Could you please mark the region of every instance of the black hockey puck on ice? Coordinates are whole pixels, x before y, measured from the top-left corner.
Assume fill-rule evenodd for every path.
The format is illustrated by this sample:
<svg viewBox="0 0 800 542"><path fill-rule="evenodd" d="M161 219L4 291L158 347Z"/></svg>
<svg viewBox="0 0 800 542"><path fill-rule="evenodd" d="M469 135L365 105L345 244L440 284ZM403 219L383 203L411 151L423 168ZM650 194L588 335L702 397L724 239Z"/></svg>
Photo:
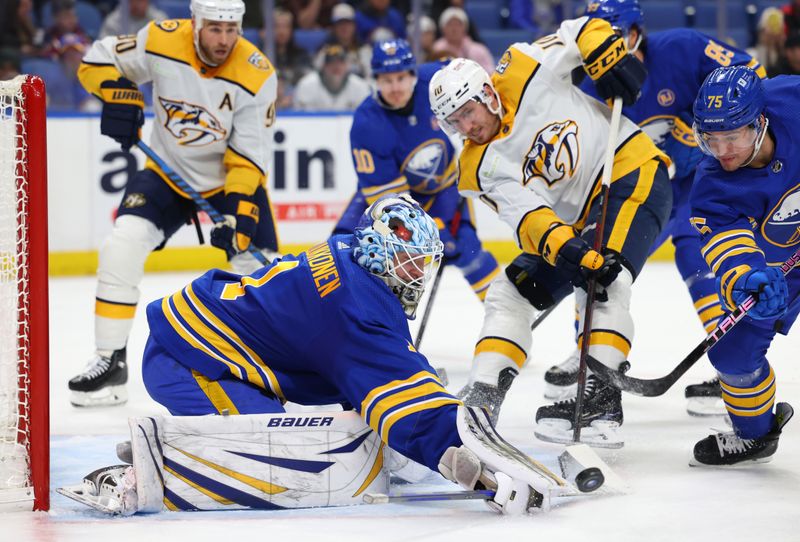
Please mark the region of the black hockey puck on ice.
<svg viewBox="0 0 800 542"><path fill-rule="evenodd" d="M575 479L575 486L583 493L591 492L601 487L604 482L604 476L600 469L596 467L590 467L578 473Z"/></svg>

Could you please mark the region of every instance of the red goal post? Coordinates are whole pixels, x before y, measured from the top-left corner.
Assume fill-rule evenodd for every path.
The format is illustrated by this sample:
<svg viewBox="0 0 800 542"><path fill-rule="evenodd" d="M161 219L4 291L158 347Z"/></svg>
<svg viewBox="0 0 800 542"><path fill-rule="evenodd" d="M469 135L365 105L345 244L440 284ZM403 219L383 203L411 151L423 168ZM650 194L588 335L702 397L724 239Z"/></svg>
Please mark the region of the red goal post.
<svg viewBox="0 0 800 542"><path fill-rule="evenodd" d="M49 510L49 378L47 196L46 107L45 85L39 77L22 75L10 81L0 81L0 510Z"/></svg>

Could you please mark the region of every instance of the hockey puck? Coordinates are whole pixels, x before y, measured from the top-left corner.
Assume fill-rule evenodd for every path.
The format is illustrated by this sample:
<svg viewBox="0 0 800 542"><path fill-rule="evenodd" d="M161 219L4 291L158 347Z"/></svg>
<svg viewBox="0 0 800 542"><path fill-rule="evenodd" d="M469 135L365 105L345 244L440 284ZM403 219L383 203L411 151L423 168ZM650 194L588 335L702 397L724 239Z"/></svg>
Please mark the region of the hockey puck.
<svg viewBox="0 0 800 542"><path fill-rule="evenodd" d="M575 480L575 484L579 491L586 493L591 492L601 487L604 482L604 476L601 470L596 467L590 467L585 469L576 475Z"/></svg>

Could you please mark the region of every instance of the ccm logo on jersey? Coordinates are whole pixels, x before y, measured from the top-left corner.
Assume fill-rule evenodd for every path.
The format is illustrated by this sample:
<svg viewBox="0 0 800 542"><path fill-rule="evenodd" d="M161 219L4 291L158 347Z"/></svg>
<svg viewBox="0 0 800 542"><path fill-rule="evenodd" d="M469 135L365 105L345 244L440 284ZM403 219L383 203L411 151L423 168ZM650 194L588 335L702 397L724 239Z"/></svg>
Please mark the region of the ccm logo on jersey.
<svg viewBox="0 0 800 542"><path fill-rule="evenodd" d="M201 146L224 139L228 132L213 115L203 107L182 101L159 98L160 103L166 114L165 126L171 135L178 139L179 144L189 146Z"/></svg>
<svg viewBox="0 0 800 542"><path fill-rule="evenodd" d="M273 418L268 420L267 427L318 427L331 426L333 421L333 417L282 417L278 418Z"/></svg>
<svg viewBox="0 0 800 542"><path fill-rule="evenodd" d="M578 127L574 121L567 120L549 124L537 134L523 164L523 184L526 185L532 181L539 179L543 180L549 186L565 178L569 178L573 176L579 162Z"/></svg>

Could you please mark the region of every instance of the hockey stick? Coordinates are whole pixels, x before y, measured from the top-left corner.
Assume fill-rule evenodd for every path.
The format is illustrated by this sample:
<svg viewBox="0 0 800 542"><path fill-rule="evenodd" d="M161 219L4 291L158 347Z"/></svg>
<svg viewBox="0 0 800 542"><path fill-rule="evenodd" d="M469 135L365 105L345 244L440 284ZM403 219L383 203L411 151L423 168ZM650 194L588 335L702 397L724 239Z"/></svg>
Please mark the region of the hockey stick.
<svg viewBox="0 0 800 542"><path fill-rule="evenodd" d="M225 221L224 217L204 198L181 177L180 175L167 165L165 161L143 141L139 140L136 144L138 148L160 168L167 176L172 181L184 192L188 195L199 209L207 214L213 223L217 224ZM248 252L258 261L263 265L268 265L269 263L264 255L251 243L248 247Z"/></svg>
<svg viewBox="0 0 800 542"><path fill-rule="evenodd" d="M622 97L615 96L613 103L608 139L603 170L600 198L601 212L597 221L593 245L593 249L602 254L603 239L608 203L608 194L612 177L614 157L622 111ZM580 351L573 433L573 442L580 442L583 396L586 383L587 359L591 338L593 312L597 281L592 275L588 280L586 304L584 316L583 335Z"/></svg>
<svg viewBox="0 0 800 542"><path fill-rule="evenodd" d="M363 500L365 504L378 504L397 503L414 502L437 501L474 500L490 500L494 498L495 492L491 490L466 490L455 492L439 492L412 494L394 495L389 495L377 493L368 493L363 496Z"/></svg>
<svg viewBox="0 0 800 542"><path fill-rule="evenodd" d="M691 367L739 322L756 303L756 299L753 295L749 296L720 322L713 331L686 356L670 373L663 377L655 379L640 379L623 374L608 367L590 356L587 361L589 368L600 378L624 391L637 395L647 397L653 397L662 395ZM793 268L800 263L800 249L797 249L780 267L785 276Z"/></svg>
<svg viewBox="0 0 800 542"><path fill-rule="evenodd" d="M426 305L414 343L414 349L419 350L427 324L444 270L445 266L445 262L443 260L439 262L439 267L433 281L427 304ZM462 207L465 203L463 197L459 197L458 204L449 228L451 235L455 237L460 225L462 214Z"/></svg>

